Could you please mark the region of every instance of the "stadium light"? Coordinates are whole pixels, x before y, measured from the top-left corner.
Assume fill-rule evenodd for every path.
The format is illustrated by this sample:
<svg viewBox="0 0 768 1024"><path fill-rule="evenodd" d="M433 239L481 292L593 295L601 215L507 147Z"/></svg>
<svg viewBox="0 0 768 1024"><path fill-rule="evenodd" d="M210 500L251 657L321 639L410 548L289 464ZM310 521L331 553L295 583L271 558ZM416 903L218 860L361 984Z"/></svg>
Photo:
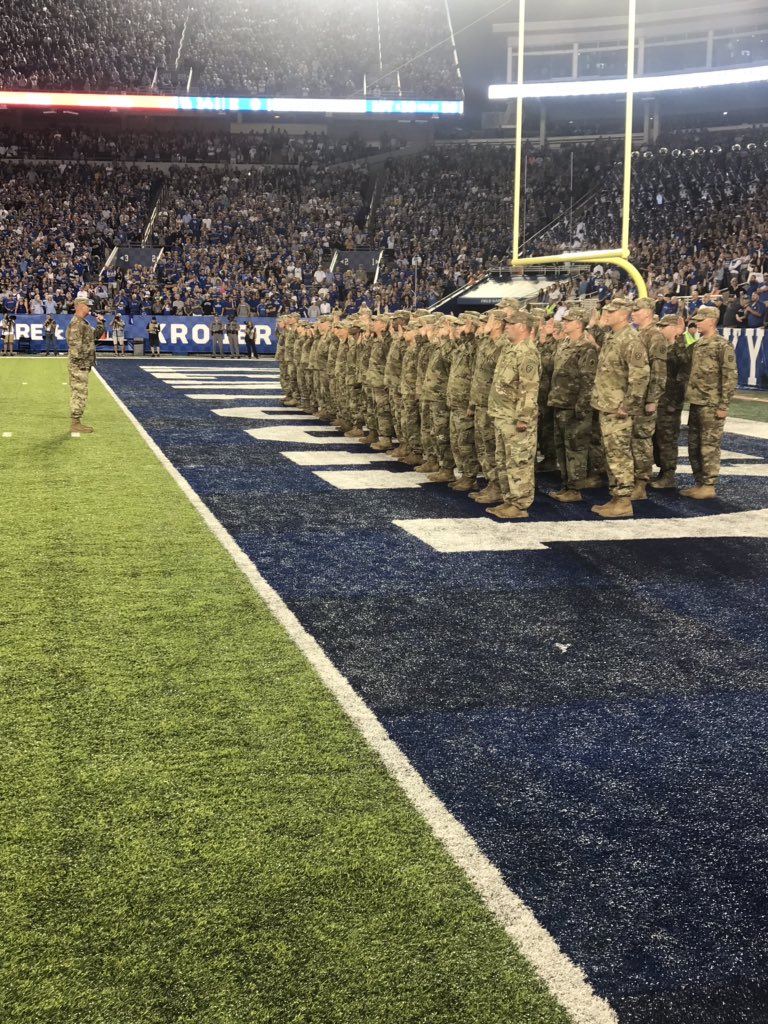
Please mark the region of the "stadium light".
<svg viewBox="0 0 768 1024"><path fill-rule="evenodd" d="M630 83L628 78L595 80L572 80L552 82L529 82L519 87L515 82L488 86L488 99L504 100L517 99L519 95L524 99L536 99L618 95L652 93L722 86L758 84L768 82L768 64L753 67L637 77Z"/></svg>

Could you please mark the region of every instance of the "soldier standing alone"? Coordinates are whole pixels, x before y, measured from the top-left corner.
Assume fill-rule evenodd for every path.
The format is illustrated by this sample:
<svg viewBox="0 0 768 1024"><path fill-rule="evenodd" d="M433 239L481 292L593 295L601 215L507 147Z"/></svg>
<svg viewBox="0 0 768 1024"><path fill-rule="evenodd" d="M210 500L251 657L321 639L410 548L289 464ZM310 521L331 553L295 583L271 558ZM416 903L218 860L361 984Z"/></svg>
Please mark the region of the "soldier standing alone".
<svg viewBox="0 0 768 1024"><path fill-rule="evenodd" d="M682 496L702 500L716 497L715 487L719 475L722 436L729 405L737 386L737 369L734 349L717 330L720 309L713 306L701 306L693 318L698 330L698 339L693 347L691 370L685 397L690 404L688 431L688 445L691 468L696 481L695 486L681 491Z"/></svg>
<svg viewBox="0 0 768 1024"><path fill-rule="evenodd" d="M96 358L96 340L103 330L103 317L96 329L88 324L86 318L91 311L92 301L85 293L79 293L75 299L74 308L75 314L67 329L66 338L68 349L68 363L70 394L71 432L86 434L92 433L94 429L81 423L88 395L88 376Z"/></svg>

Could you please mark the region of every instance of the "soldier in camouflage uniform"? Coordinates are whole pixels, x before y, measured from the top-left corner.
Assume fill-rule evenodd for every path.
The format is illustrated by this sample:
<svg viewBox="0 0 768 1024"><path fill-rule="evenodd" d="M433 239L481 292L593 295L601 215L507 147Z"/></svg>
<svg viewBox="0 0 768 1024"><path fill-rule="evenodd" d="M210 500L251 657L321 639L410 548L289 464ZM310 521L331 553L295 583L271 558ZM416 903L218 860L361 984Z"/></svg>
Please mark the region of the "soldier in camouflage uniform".
<svg viewBox="0 0 768 1024"><path fill-rule="evenodd" d="M420 441L424 461L416 466L416 471L430 473L438 472L440 468L432 430L431 417L431 403L423 396L424 382L428 365L433 353L433 338L436 340L438 325L442 319L442 314L431 314L423 320L425 343L421 346L418 356L416 372L416 393L419 403Z"/></svg>
<svg viewBox="0 0 768 1024"><path fill-rule="evenodd" d="M401 416L402 438L401 442L402 450L398 458L407 465L416 466L422 464L421 428L419 402L417 395L417 380L419 356L422 349L427 343L423 318L414 315L404 333L405 347L402 358L400 382Z"/></svg>
<svg viewBox="0 0 768 1024"><path fill-rule="evenodd" d="M474 419L475 429L474 440L486 486L478 492L469 496L480 504L496 504L502 499L496 462L496 434L493 420L488 411L488 402L494 375L504 337L504 309L492 309L488 315L483 336L477 346L470 393L470 411Z"/></svg>
<svg viewBox="0 0 768 1024"><path fill-rule="evenodd" d="M450 418L450 443L453 456L460 478L448 486L455 491L465 493L477 490L476 478L480 471L474 438L474 417L470 412L470 394L476 351L476 338L475 331L481 319L470 313L463 313L458 317L463 323L459 330L459 337L452 355L446 395Z"/></svg>
<svg viewBox="0 0 768 1024"><path fill-rule="evenodd" d="M393 447L392 440L394 429L388 391L385 382L386 361L392 339L389 329L389 316L385 314L376 314L372 319L372 339L366 375L366 381L372 398L374 418L369 424L369 434L366 440L375 451L387 451Z"/></svg>
<svg viewBox="0 0 768 1024"><path fill-rule="evenodd" d="M701 306L693 317L699 335L692 349L692 359L685 397L690 404L688 428L688 447L691 466L696 485L680 492L683 496L700 500L715 498L720 466L722 436L730 402L736 390L738 379L735 353L730 343L717 332L719 310L713 306Z"/></svg>
<svg viewBox="0 0 768 1024"><path fill-rule="evenodd" d="M625 518L634 516L631 497L634 487L634 461L632 455L632 441L633 417L643 405L650 375L648 356L644 345L630 325L629 319L633 304L629 299L618 296L605 305L601 323L611 330L605 337L599 356L596 377L592 395L592 405L600 414L600 423L609 475L611 499L607 504L592 506L592 511L604 518Z"/></svg>
<svg viewBox="0 0 768 1024"><path fill-rule="evenodd" d="M384 379L388 392L389 402L393 423L393 429L398 441L397 447L389 452L396 459L406 452L402 420L402 405L400 383L402 364L405 347L404 333L411 315L405 310L401 310L394 315L391 322L391 341L385 365Z"/></svg>
<svg viewBox="0 0 768 1024"><path fill-rule="evenodd" d="M487 509L491 514L503 520L528 518L528 509L533 502L535 490L535 467L538 427L538 397L541 371L539 354L532 336L534 318L528 312L509 310L504 314L505 340L495 371L488 402L488 410L493 419L496 430L496 455L499 485L503 499L503 504Z"/></svg>
<svg viewBox="0 0 768 1024"><path fill-rule="evenodd" d="M349 338L346 355L344 383L350 415L350 427L344 434L348 437L362 437L366 434L363 428L365 424L365 411L363 390L361 381L363 374L361 363L364 350L363 331L359 317L355 317L349 327Z"/></svg>
<svg viewBox="0 0 768 1024"><path fill-rule="evenodd" d="M538 452L541 460L536 468L542 472L550 472L558 469L555 441L554 409L548 404L549 393L557 346L562 336L560 323L550 318L542 322L537 333L536 342L541 362L541 372L539 396L538 441Z"/></svg>
<svg viewBox="0 0 768 1024"><path fill-rule="evenodd" d="M656 428L653 440L655 462L659 467L659 475L649 483L654 490L676 489L676 474L681 421L686 385L691 363L690 352L686 342L685 319L677 314L668 314L658 322L667 344L667 376L665 389L658 406Z"/></svg>
<svg viewBox="0 0 768 1024"><path fill-rule="evenodd" d="M297 376L300 394L301 409L305 412L310 413L314 412L314 385L312 373L309 364L311 350L315 340L315 327L311 325L301 325L300 338L298 347Z"/></svg>
<svg viewBox="0 0 768 1024"><path fill-rule="evenodd" d="M81 422L88 396L88 377L96 359L96 342L103 330L103 316L96 328L88 324L86 318L91 311L92 301L84 292L77 294L74 305L74 316L67 329L66 338L68 349L68 365L70 396L71 432L86 434L93 433L93 428Z"/></svg>
<svg viewBox="0 0 768 1024"><path fill-rule="evenodd" d="M600 485L600 478L590 477L589 459L592 442L593 413L591 399L597 367L598 347L591 335L584 330L591 314L578 307L572 307L562 319L563 337L557 346L548 400L555 414L555 445L562 482L561 490L550 493L550 497L564 503L581 501L581 489Z"/></svg>
<svg viewBox="0 0 768 1024"><path fill-rule="evenodd" d="M284 331L285 337L283 352L286 373L285 396L283 404L291 407L298 406L300 397L297 376L297 350L299 321L294 317L289 317Z"/></svg>
<svg viewBox="0 0 768 1024"><path fill-rule="evenodd" d="M455 465L450 442L450 420L447 402L447 388L452 355L456 340L457 329L461 324L457 317L443 315L431 340L431 350L422 385L422 399L429 404L429 424L434 455L439 469L429 474L429 480L438 483L449 483L455 479Z"/></svg>
<svg viewBox="0 0 768 1024"><path fill-rule="evenodd" d="M656 325L654 316L655 302L648 298L640 298L635 301L632 319L637 329L638 337L645 346L649 364L650 374L644 403L633 419L632 451L635 468L635 484L631 497L633 501L647 499L646 489L651 477L653 464L653 438L656 427L658 404L664 392L667 373L667 342L662 333Z"/></svg>

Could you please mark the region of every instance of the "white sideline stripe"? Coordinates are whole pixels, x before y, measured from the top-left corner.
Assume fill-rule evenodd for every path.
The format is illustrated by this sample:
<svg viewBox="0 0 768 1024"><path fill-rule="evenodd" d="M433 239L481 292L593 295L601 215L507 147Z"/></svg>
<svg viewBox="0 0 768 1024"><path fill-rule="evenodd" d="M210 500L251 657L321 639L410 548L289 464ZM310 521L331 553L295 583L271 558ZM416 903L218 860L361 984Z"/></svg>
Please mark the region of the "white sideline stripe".
<svg viewBox="0 0 768 1024"><path fill-rule="evenodd" d="M637 520L629 519L612 522L597 519L593 521L535 522L528 521L503 524L480 518L394 520L393 524L442 554L530 550L546 550L551 543L571 543L605 541L662 540L727 538L768 538L768 509L759 509L751 511L699 517Z"/></svg>
<svg viewBox="0 0 768 1024"><path fill-rule="evenodd" d="M409 488L418 488L425 485L432 485L425 475L414 472L388 472L375 469L367 471L315 471L314 475L335 487L342 490L404 489Z"/></svg>
<svg viewBox="0 0 768 1024"><path fill-rule="evenodd" d="M594 992L581 969L560 950L555 941L517 894L508 887L495 865L486 857L466 830L431 790L362 699L333 664L318 643L303 627L294 614L261 575L255 566L98 372L94 369L95 374L214 535L318 674L321 680L429 826L455 862L465 873L507 935L534 967L554 997L572 1015L574 1024L618 1024L617 1016L608 1003Z"/></svg>
<svg viewBox="0 0 768 1024"><path fill-rule="evenodd" d="M13 437L12 432L3 432L2 435L3 438L9 438Z"/></svg>
<svg viewBox="0 0 768 1024"><path fill-rule="evenodd" d="M152 373L179 373L196 375L198 374L219 373L268 372L279 373L279 369L273 365L256 366L254 365L243 367L211 365L201 366L189 366L185 365L167 366L153 364L139 366L142 370Z"/></svg>
<svg viewBox="0 0 768 1024"><path fill-rule="evenodd" d="M202 401L217 400L233 401L246 396L234 393L230 389L230 393L186 393L184 397L195 400L204 400ZM273 392L276 399L282 393L279 387L269 387L269 390ZM258 397L272 397L266 394ZM189 387L192 385L183 385Z"/></svg>
<svg viewBox="0 0 768 1024"><path fill-rule="evenodd" d="M280 453L282 456L300 466L308 467L322 465L366 465L370 463L385 462L393 463L386 453L378 453L374 452L364 453L337 451L321 451L315 452L295 451L291 452L285 451Z"/></svg>

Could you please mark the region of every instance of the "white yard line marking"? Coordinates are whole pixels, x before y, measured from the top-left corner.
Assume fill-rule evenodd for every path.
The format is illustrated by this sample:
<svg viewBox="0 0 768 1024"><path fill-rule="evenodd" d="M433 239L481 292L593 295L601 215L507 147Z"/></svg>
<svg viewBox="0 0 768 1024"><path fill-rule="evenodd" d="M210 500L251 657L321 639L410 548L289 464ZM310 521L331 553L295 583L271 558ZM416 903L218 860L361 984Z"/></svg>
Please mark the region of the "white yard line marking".
<svg viewBox="0 0 768 1024"><path fill-rule="evenodd" d="M270 408L255 406L243 406L210 410L219 416L236 418L274 421L279 419L296 420L309 420L313 418L311 414L298 410L278 406Z"/></svg>
<svg viewBox="0 0 768 1024"><path fill-rule="evenodd" d="M339 465L366 465L370 463L386 462L396 465L386 453L364 453L337 451L327 451L307 452L303 451L293 452L284 451L279 454L297 465L305 467Z"/></svg>
<svg viewBox="0 0 768 1024"><path fill-rule="evenodd" d="M315 471L314 475L335 487L342 490L402 489L411 488L418 488L424 485L433 485L424 474L412 472L388 472L377 469L367 471Z"/></svg>
<svg viewBox="0 0 768 1024"><path fill-rule="evenodd" d="M280 597L264 579L250 560L107 383L95 372L98 378L204 521L313 667L322 681L359 731L456 863L466 874L508 936L533 966L552 994L573 1017L574 1024L618 1024L616 1015L607 1002L595 993L581 969L561 951L552 937L518 895L508 887L495 865L486 857L466 830L432 791L371 711Z"/></svg>
<svg viewBox="0 0 768 1024"><path fill-rule="evenodd" d="M279 386L278 382L264 381L245 383L231 383L228 381L223 381L208 383L200 383L196 381L189 381L191 382L169 385L176 390L182 390L193 385L200 390L210 389L212 390L224 387L231 391L244 391L279 390Z"/></svg>
<svg viewBox="0 0 768 1024"><path fill-rule="evenodd" d="M436 551L443 554L496 551L545 550L550 544L583 542L733 538L768 538L768 510L760 509L753 511L670 519L631 519L608 522L601 520L573 520L557 522L523 521L503 524L480 518L393 520L394 524Z"/></svg>
<svg viewBox="0 0 768 1024"><path fill-rule="evenodd" d="M2 435L3 438L10 438L13 436L12 432L3 432Z"/></svg>
<svg viewBox="0 0 768 1024"><path fill-rule="evenodd" d="M741 464L735 465L721 464L720 471L720 476L755 477L768 477L768 464L764 463L756 464ZM689 464L682 464L678 467L680 472L690 474L691 470Z"/></svg>
<svg viewBox="0 0 768 1024"><path fill-rule="evenodd" d="M232 388L226 393L186 393L184 397L195 400L200 400L204 401L217 400L233 401L246 396L235 393ZM279 387L269 387L267 390L273 393L274 397L278 398L282 393ZM268 398L273 396L269 394L265 394L258 396Z"/></svg>
<svg viewBox="0 0 768 1024"><path fill-rule="evenodd" d="M351 445L361 444L361 438L347 438L340 434L336 428L326 424L300 424L286 423L265 427L249 428L245 432L255 439L311 445L334 445L338 444Z"/></svg>

